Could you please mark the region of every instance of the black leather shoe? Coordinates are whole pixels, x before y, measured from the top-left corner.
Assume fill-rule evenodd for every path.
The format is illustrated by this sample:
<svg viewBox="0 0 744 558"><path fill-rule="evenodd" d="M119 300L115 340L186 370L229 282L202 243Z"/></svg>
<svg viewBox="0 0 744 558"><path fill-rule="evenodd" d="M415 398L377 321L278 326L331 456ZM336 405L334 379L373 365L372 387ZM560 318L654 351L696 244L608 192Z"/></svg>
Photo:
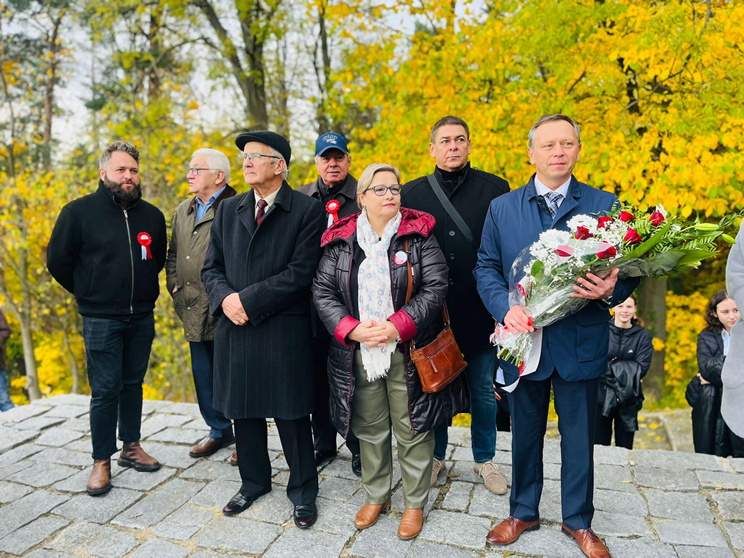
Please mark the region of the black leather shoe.
<svg viewBox="0 0 744 558"><path fill-rule="evenodd" d="M301 529L306 529L312 526L317 521L317 508L315 503L304 505L298 505L294 507L294 522L297 527Z"/></svg>
<svg viewBox="0 0 744 558"><path fill-rule="evenodd" d="M352 457L352 471L356 476L361 477L362 473L361 454L353 454Z"/></svg>
<svg viewBox="0 0 744 558"><path fill-rule="evenodd" d="M257 495L246 496L239 492L232 497L226 506L222 510L223 515L228 516L236 515L242 512L251 506L255 501L258 498L264 494L268 493L268 491Z"/></svg>
<svg viewBox="0 0 744 558"><path fill-rule="evenodd" d="M316 468L321 466L335 459L336 455L336 451L333 450L329 451L315 451L315 456Z"/></svg>

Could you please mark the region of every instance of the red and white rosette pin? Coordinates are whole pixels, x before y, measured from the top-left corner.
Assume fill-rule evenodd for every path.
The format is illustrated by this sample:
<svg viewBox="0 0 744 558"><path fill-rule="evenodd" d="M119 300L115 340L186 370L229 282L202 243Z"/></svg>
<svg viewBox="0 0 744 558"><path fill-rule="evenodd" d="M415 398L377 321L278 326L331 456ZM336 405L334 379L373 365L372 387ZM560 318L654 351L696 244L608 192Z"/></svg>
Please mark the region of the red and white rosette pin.
<svg viewBox="0 0 744 558"><path fill-rule="evenodd" d="M137 240L141 247L142 260L147 260L152 258L150 247L152 240L151 236L147 232L142 232L137 235Z"/></svg>
<svg viewBox="0 0 744 558"><path fill-rule="evenodd" d="M339 219L338 213L340 209L340 203L336 200L330 200L326 206L326 210L329 215L329 226L334 223L336 223Z"/></svg>

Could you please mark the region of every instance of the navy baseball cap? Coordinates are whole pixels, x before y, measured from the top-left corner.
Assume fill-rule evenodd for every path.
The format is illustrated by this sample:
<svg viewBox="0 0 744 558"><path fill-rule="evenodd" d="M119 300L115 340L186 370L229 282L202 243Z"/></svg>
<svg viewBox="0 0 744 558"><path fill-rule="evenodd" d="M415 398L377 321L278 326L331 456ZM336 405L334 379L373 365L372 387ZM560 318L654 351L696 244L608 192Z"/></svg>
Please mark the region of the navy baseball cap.
<svg viewBox="0 0 744 558"><path fill-rule="evenodd" d="M335 149L347 154L349 153L346 140L343 135L331 132L323 134L316 140L315 149L315 156L321 156L322 154L330 149Z"/></svg>

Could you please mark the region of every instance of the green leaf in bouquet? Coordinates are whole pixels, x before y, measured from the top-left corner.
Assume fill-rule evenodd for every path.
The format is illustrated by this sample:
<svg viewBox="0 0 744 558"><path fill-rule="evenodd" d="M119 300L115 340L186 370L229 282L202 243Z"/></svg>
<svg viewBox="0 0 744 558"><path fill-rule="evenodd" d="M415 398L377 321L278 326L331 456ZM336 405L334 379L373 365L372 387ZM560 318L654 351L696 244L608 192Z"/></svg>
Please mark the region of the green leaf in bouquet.
<svg viewBox="0 0 744 558"><path fill-rule="evenodd" d="M736 243L735 238L725 233L721 235L721 238L725 241L730 244L734 244Z"/></svg>
<svg viewBox="0 0 744 558"><path fill-rule="evenodd" d="M536 261L533 265L531 269L531 275L536 278L543 273L545 267L544 262L540 261Z"/></svg>
<svg viewBox="0 0 744 558"><path fill-rule="evenodd" d="M677 263L677 266L682 266L694 264L708 258L715 256L717 253L716 251L706 250L688 250Z"/></svg>
<svg viewBox="0 0 744 558"><path fill-rule="evenodd" d="M666 225L656 232L655 234L628 253L623 255L623 259L631 259L640 257L651 249L660 242L666 233L672 225L672 221L668 221Z"/></svg>

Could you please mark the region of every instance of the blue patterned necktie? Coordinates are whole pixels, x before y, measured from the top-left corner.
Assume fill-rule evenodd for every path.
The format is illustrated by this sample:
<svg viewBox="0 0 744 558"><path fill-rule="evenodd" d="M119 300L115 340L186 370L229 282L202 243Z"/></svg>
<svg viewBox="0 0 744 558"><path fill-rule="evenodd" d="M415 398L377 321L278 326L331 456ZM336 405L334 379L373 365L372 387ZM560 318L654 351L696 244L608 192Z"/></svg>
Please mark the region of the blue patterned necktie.
<svg viewBox="0 0 744 558"><path fill-rule="evenodd" d="M546 192L543 196L547 203L548 208L551 214L551 218L555 218L557 212L560 205L560 203L563 198L562 194L557 193L550 191L552 192Z"/></svg>

